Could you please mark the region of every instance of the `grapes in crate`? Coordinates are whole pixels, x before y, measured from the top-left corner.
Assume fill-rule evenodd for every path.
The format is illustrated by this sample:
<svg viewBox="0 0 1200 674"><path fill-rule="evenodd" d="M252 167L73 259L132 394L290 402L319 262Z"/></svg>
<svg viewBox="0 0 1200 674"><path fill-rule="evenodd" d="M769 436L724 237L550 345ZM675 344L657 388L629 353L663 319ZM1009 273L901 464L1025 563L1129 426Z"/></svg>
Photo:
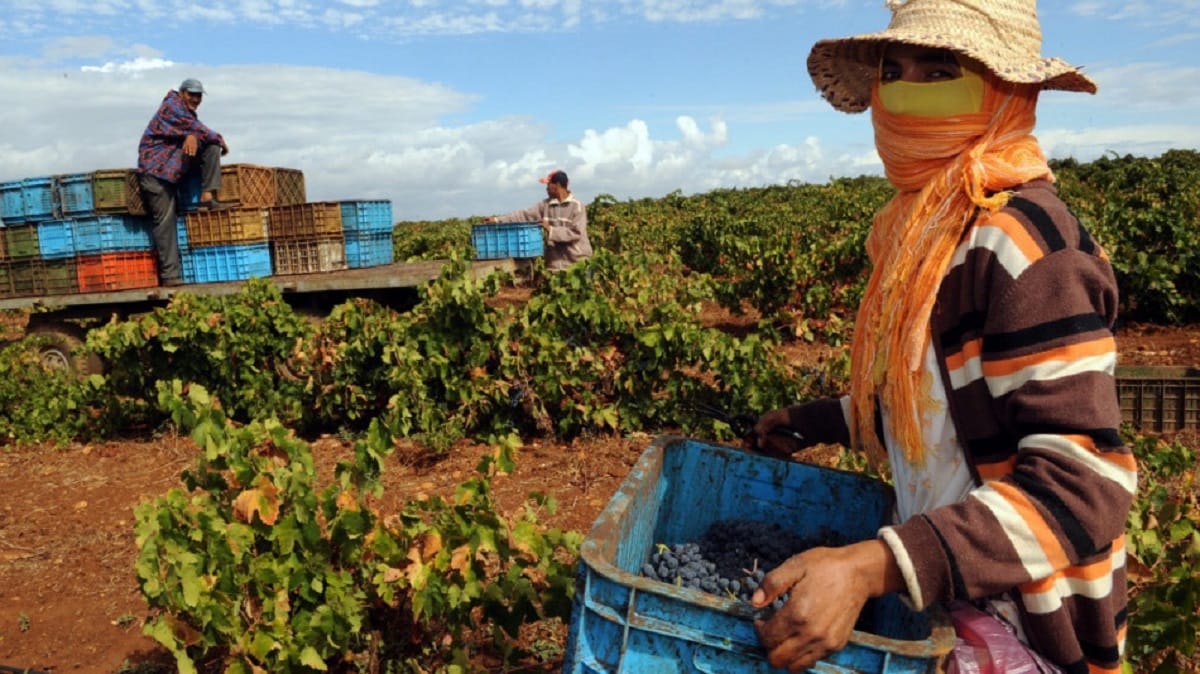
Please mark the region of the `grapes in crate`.
<svg viewBox="0 0 1200 674"><path fill-rule="evenodd" d="M678 586L693 588L715 595L748 602L767 573L794 555L813 547L842 545L846 542L826 531L813 538L800 536L777 523L767 523L745 519L728 519L712 523L702 537L696 541L670 544L657 544L641 570L643 576ZM772 609L778 609L786 600L786 595L774 601Z"/></svg>

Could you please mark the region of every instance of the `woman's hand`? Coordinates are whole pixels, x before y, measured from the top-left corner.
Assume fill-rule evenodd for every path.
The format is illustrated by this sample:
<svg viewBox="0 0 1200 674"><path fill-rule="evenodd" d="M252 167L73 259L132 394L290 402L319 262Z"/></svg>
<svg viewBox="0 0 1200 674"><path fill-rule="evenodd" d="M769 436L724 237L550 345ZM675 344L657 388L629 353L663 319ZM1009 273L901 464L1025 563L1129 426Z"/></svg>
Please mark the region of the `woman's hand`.
<svg viewBox="0 0 1200 674"><path fill-rule="evenodd" d="M772 410L759 417L746 441L746 448L777 457L789 457L797 451L818 443L837 443L846 446L850 445L849 430L842 411L841 402L834 398L824 398L798 405Z"/></svg>
<svg viewBox="0 0 1200 674"><path fill-rule="evenodd" d="M746 441L746 448L777 458L788 458L797 451L814 444L802 430L791 426L790 408L780 408L766 413L759 417Z"/></svg>
<svg viewBox="0 0 1200 674"><path fill-rule="evenodd" d="M767 575L751 599L755 608L764 608L786 592L789 596L786 603L768 619L756 621L755 626L768 653L768 661L774 667L784 668L793 673L804 672L822 658L846 646L867 599L903 589L902 577L890 549L881 540L870 540L839 548L813 548L792 557Z"/></svg>

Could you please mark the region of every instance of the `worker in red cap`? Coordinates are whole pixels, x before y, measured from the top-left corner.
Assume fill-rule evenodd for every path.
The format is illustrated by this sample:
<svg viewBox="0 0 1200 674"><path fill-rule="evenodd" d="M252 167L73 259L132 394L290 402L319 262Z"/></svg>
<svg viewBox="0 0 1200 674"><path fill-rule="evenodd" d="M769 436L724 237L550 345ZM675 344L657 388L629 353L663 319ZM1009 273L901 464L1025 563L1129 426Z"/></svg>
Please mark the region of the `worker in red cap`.
<svg viewBox="0 0 1200 674"><path fill-rule="evenodd" d="M576 199L568 187L568 175L562 170L553 170L539 181L546 185L547 198L530 207L499 216L484 217L484 223L538 222L545 233L546 243L544 257L547 268L556 271L564 270L577 261L590 257L594 253L587 234L587 219L586 206Z"/></svg>

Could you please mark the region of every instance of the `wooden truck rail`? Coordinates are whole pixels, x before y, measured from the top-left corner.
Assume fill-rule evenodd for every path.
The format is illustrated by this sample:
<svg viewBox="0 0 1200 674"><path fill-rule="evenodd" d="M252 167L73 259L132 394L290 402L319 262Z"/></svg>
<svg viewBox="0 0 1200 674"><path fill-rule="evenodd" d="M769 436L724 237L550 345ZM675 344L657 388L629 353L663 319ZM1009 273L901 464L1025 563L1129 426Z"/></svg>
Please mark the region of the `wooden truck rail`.
<svg viewBox="0 0 1200 674"><path fill-rule="evenodd" d="M41 335L47 339L41 350L42 362L48 366L70 370L79 375L102 371L103 365L96 356L83 353L81 347L91 323L106 322L112 318L123 319L166 305L174 295L185 293L200 295L230 295L242 291L244 280L76 294L33 296L0 299L0 311L30 309L25 335ZM416 302L416 289L439 276L447 260L432 260L305 274L269 276L265 279L279 287L283 298L298 311L314 317L323 317L333 306L353 297L366 297L390 306L409 308ZM478 278L496 271L516 271L515 261L509 258L471 262L470 273Z"/></svg>

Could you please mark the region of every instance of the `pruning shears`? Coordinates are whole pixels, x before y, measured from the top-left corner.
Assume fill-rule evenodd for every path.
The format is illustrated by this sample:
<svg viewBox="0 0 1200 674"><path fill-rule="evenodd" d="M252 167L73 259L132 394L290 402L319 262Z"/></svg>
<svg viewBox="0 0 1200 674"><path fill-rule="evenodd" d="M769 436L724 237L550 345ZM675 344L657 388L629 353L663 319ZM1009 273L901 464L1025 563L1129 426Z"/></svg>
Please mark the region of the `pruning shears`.
<svg viewBox="0 0 1200 674"><path fill-rule="evenodd" d="M748 414L730 414L721 409L706 403L697 403L693 406L696 412L727 424L736 436L744 439L753 435L753 430L758 418ZM777 426L771 429L770 433L780 435L800 442L804 442L804 437L800 432L793 428L785 426Z"/></svg>

